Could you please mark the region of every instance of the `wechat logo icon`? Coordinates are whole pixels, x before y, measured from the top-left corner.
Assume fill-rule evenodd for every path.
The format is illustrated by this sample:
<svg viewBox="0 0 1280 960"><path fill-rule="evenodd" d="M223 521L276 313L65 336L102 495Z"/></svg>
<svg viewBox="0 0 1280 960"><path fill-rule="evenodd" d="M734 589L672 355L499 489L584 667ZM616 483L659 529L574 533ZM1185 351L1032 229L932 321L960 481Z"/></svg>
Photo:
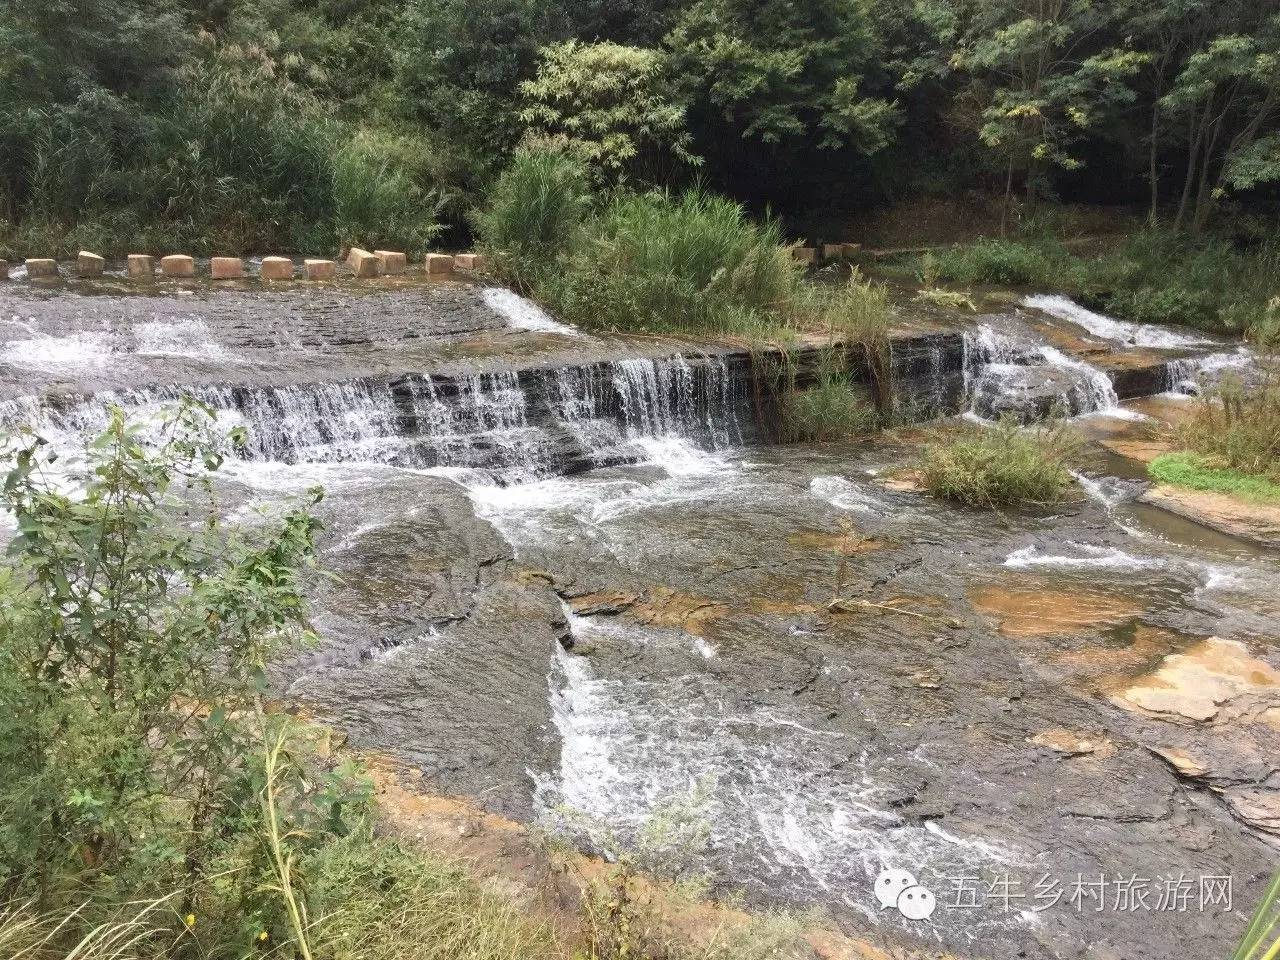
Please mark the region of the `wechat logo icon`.
<svg viewBox="0 0 1280 960"><path fill-rule="evenodd" d="M882 909L897 909L905 918L917 921L926 920L932 915L936 907L936 899L932 892L920 885L916 879L909 871L897 869L884 869L876 878L874 892Z"/></svg>

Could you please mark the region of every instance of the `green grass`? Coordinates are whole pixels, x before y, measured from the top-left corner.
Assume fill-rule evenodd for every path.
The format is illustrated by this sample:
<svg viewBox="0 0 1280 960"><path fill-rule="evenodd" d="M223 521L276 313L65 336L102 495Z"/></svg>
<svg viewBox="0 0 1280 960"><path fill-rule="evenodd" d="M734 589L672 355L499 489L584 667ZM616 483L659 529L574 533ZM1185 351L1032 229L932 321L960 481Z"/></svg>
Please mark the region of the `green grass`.
<svg viewBox="0 0 1280 960"><path fill-rule="evenodd" d="M800 281L800 269L784 245L779 226L773 221L753 222L735 202L696 188L677 194L664 191L615 195L586 226L580 248L562 261L561 270L541 284L537 292L565 319L596 329L672 333L691 333L767 338L786 326L785 314Z"/></svg>
<svg viewBox="0 0 1280 960"><path fill-rule="evenodd" d="M846 376L835 374L806 389L793 390L782 398L782 434L784 439L805 442L826 442L874 432L881 427L881 418L865 389L860 389Z"/></svg>
<svg viewBox="0 0 1280 960"><path fill-rule="evenodd" d="M1252 501L1280 505L1280 484L1259 476L1246 474L1228 467L1216 467L1211 459L1194 453L1179 452L1160 456L1149 465L1148 472L1152 478L1162 483L1198 490L1230 494Z"/></svg>
<svg viewBox="0 0 1280 960"><path fill-rule="evenodd" d="M1031 430L1023 430L1010 418L992 428L978 428L938 437L924 448L918 468L925 489L934 497L982 507L1049 505L1061 501L1072 487L1073 479L1067 465L1079 453L1079 439L1060 423Z"/></svg>
<svg viewBox="0 0 1280 960"><path fill-rule="evenodd" d="M376 837L366 828L327 846L302 866L310 881L308 914L316 919L315 950L317 957L340 959L359 957L363 960L550 960L564 955L548 925L532 919L513 899L481 886L457 865L397 839Z"/></svg>
<svg viewBox="0 0 1280 960"><path fill-rule="evenodd" d="M527 289L536 285L539 278L558 269L560 256L575 248L592 200L586 171L579 162L564 154L547 151L525 151L518 154L499 177L482 208L473 212L472 219L482 247L490 256L497 270L509 281Z"/></svg>

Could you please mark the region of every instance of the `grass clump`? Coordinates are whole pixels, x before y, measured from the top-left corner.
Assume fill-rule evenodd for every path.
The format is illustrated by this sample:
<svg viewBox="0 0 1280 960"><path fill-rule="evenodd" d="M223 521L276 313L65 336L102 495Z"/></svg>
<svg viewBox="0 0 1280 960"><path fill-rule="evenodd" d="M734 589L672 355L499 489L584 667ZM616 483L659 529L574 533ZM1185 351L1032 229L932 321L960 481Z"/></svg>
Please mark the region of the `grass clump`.
<svg viewBox="0 0 1280 960"><path fill-rule="evenodd" d="M777 222L753 223L739 204L696 187L677 195L667 191L615 195L588 224L578 250L567 257L561 272L541 286L544 297L567 319L585 326L638 331L755 336L778 330L799 283L799 265L790 257Z"/></svg>
<svg viewBox="0 0 1280 960"><path fill-rule="evenodd" d="M1218 469L1257 478L1272 484L1280 483L1280 296L1269 301L1266 311L1250 328L1249 336L1258 354L1257 367L1259 380L1246 384L1234 376L1227 378L1198 402L1193 415L1176 432L1181 446L1205 458L1206 463Z"/></svg>
<svg viewBox="0 0 1280 960"><path fill-rule="evenodd" d="M874 432L882 426L882 418L866 388L855 383L850 376L845 362L841 359L823 363L816 382L805 389L792 388L781 396L781 439L796 442L826 442Z"/></svg>
<svg viewBox="0 0 1280 960"><path fill-rule="evenodd" d="M1262 476L1247 474L1223 465L1215 459L1187 452L1176 452L1157 457L1148 467L1149 476L1162 483L1198 490L1225 493L1260 502L1280 503L1280 483Z"/></svg>
<svg viewBox="0 0 1280 960"><path fill-rule="evenodd" d="M1080 450L1080 440L1061 422L1032 429L1022 429L1013 418L1004 418L993 428L972 430L937 438L926 446L919 465L919 472L925 489L933 496L974 506L993 507L1054 504L1062 500L1074 482L1068 465Z"/></svg>
<svg viewBox="0 0 1280 960"><path fill-rule="evenodd" d="M591 192L586 171L580 162L566 154L543 150L527 150L517 154L512 163L499 177L490 193L487 205L471 214L482 248L489 254L497 270L510 281L526 289L537 285L539 278L556 269L559 257L577 246L581 229L589 212Z"/></svg>

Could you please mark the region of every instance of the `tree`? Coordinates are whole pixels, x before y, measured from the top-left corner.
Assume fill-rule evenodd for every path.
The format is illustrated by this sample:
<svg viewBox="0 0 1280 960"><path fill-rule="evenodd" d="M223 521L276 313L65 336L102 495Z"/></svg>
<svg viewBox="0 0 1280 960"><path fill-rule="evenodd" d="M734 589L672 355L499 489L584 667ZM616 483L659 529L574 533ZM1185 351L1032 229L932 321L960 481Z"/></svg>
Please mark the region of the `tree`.
<svg viewBox="0 0 1280 960"><path fill-rule="evenodd" d="M617 182L636 177L646 182L657 182L669 176L672 163L698 164L699 159L689 152L690 136L685 124L685 106L675 98L665 57L660 51L623 46L609 42L590 44L569 41L542 49L537 77L520 85L526 105L519 115L528 126L525 136L526 145L562 151L576 157L603 180Z"/></svg>
<svg viewBox="0 0 1280 960"><path fill-rule="evenodd" d="M870 70L877 51L868 10L860 0L822 0L799 5L785 0L694 0L666 38L684 82L716 112L736 137L773 144L810 136L829 148L851 144L868 154L888 144L897 116L893 103L861 93L862 77Z"/></svg>
<svg viewBox="0 0 1280 960"><path fill-rule="evenodd" d="M1184 119L1189 130L1184 184L1174 227L1198 233L1203 230L1220 200L1232 189L1247 189L1261 183L1280 181L1280 133L1274 128L1280 115L1280 12L1256 17L1254 8L1248 4L1235 8L1243 15L1229 26L1244 30L1217 35L1187 60L1172 89L1161 101L1161 106Z"/></svg>
<svg viewBox="0 0 1280 960"><path fill-rule="evenodd" d="M1049 168L1077 169L1085 159L1073 148L1112 111L1134 99L1134 92L1125 82L1147 61L1145 54L1102 43L1113 15L1111 9L1087 0L967 0L964 31L951 63L973 79L968 94L980 103L982 123L977 136L1003 163L1005 175L1006 218L1016 174L1021 172L1029 199L1042 189L1044 174Z"/></svg>

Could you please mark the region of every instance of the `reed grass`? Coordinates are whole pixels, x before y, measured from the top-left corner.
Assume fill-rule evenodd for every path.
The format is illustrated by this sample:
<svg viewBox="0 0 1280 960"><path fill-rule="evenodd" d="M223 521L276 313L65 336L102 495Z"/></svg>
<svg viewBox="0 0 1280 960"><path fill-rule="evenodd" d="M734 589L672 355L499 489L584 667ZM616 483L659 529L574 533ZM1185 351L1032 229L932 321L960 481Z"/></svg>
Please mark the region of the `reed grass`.
<svg viewBox="0 0 1280 960"><path fill-rule="evenodd" d="M666 191L615 195L587 225L587 233L579 250L567 259L559 273L542 286L541 293L564 318L588 327L645 332L714 334L758 338L785 335L786 313L800 281L800 271L785 245L777 222L751 222L740 204L696 188L676 195Z"/></svg>
<svg viewBox="0 0 1280 960"><path fill-rule="evenodd" d="M518 153L491 190L486 205L471 214L481 245L501 274L512 283L528 290L550 272L558 269L560 257L576 247L593 198L585 169L578 161L562 153L543 150L528 150Z"/></svg>

